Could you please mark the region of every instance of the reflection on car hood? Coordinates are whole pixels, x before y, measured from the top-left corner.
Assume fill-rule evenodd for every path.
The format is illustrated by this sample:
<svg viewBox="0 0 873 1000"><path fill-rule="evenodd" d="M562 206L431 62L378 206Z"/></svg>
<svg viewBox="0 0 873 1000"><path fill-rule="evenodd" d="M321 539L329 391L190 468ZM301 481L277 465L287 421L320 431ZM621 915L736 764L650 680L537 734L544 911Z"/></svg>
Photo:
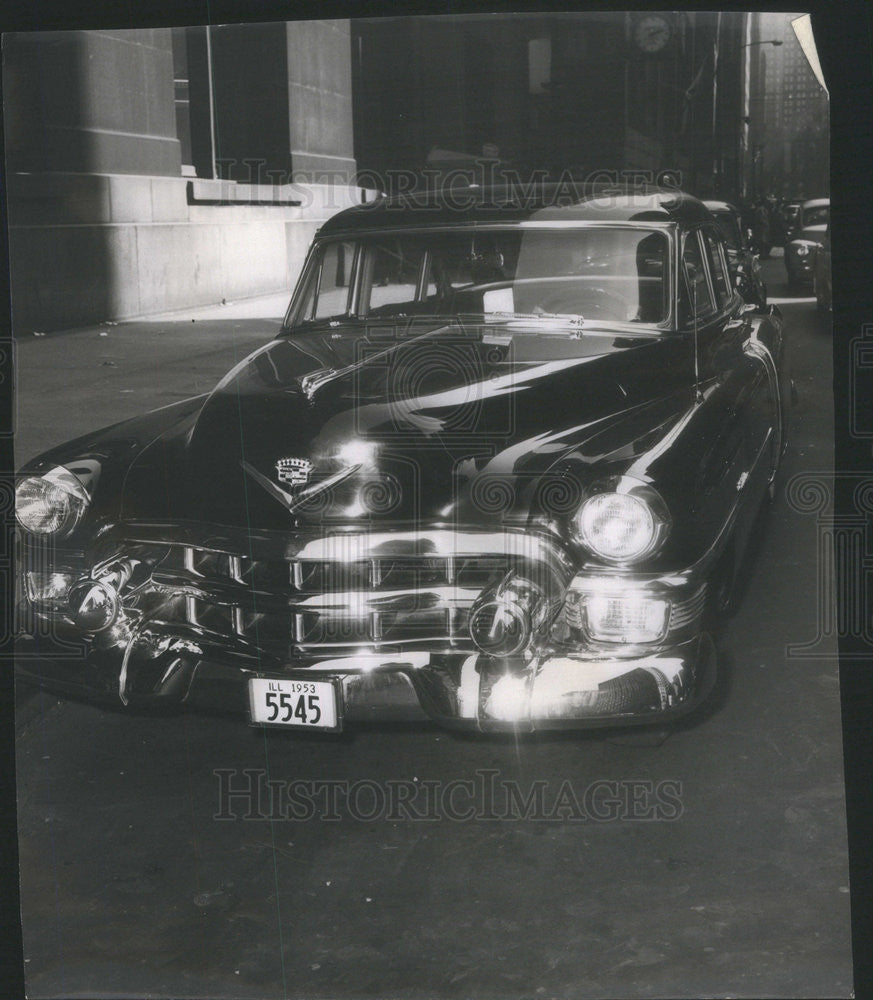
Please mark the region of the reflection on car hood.
<svg viewBox="0 0 873 1000"><path fill-rule="evenodd" d="M276 465L280 459L308 459L309 486L349 471L349 476L309 508L295 513L296 520L373 518L488 520L469 498L478 477L494 474L531 485L546 471L564 462L589 463L628 447L627 442L675 420L688 395L688 344L683 338L585 329L576 335L509 328L505 323L468 328L433 323L399 335L355 326L324 326L272 341L247 358L223 379L195 415L142 451L126 477L122 515L128 518L181 519L288 529L294 520L263 478L290 494L302 484L279 481ZM527 510L530 490L519 492L520 509Z"/></svg>

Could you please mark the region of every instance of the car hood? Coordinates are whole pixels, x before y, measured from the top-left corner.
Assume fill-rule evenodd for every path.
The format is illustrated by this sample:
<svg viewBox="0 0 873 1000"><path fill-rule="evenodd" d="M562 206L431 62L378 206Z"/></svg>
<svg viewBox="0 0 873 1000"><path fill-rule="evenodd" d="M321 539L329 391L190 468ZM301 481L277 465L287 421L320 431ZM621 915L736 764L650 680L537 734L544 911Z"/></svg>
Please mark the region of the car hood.
<svg viewBox="0 0 873 1000"><path fill-rule="evenodd" d="M275 339L246 358L220 382L198 411L140 451L125 477L121 515L132 520L179 520L278 528L317 522L378 520L487 522L497 515L526 519L539 504L545 476L556 490L579 480L593 463L637 457L653 428L668 428L685 406L690 391L688 345L682 338L583 328L574 335L547 323L539 329L508 329L506 324L465 327L430 323L402 333L371 328L328 326ZM282 481L276 464L289 458L301 482Z"/></svg>

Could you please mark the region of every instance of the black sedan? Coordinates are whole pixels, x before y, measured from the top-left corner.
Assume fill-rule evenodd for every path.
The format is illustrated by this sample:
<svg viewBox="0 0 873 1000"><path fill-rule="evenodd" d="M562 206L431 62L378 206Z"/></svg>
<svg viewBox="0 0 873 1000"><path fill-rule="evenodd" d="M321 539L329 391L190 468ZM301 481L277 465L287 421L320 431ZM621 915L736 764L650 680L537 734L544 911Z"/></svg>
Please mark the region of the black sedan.
<svg viewBox="0 0 873 1000"><path fill-rule="evenodd" d="M830 199L815 199L804 202L799 213L796 227L791 239L786 245L784 259L789 286L811 285L814 280L816 255L826 232L830 218Z"/></svg>
<svg viewBox="0 0 873 1000"><path fill-rule="evenodd" d="M239 364L210 392L52 449L21 471L17 487L21 642L20 677L125 707L231 707L255 724L333 730L356 720L415 718L482 732L667 722L694 710L712 690L717 668L711 625L730 604L752 524L773 486L786 440L790 391L780 314L745 303L734 287L722 232L701 202L673 190L470 189L366 204L333 217L317 234L280 333Z"/></svg>

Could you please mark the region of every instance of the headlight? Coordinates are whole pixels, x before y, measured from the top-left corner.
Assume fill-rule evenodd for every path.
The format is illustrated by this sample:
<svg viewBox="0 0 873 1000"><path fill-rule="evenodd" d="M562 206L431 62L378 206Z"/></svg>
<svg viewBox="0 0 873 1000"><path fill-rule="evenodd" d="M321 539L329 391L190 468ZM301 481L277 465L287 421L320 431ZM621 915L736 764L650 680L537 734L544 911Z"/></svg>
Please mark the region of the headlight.
<svg viewBox="0 0 873 1000"><path fill-rule="evenodd" d="M810 251L809 245L804 244L799 244L795 246L795 251L797 255L802 257L808 255Z"/></svg>
<svg viewBox="0 0 873 1000"><path fill-rule="evenodd" d="M580 541L595 554L606 560L616 562L633 562L651 553L664 538L669 522L665 506L655 491L643 484L625 485L620 484L614 491L595 493L583 503L573 518L573 525Z"/></svg>
<svg viewBox="0 0 873 1000"><path fill-rule="evenodd" d="M57 467L44 475L20 480L16 488L16 517L20 525L29 532L40 535L66 534L75 526L87 507L90 498L79 480L65 468Z"/></svg>

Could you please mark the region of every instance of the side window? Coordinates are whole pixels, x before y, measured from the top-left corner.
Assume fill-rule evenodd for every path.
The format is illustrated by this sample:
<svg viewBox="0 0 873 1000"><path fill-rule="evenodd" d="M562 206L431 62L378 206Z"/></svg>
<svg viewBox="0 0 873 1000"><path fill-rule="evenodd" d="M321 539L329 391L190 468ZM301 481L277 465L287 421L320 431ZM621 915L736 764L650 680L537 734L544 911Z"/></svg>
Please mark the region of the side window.
<svg viewBox="0 0 873 1000"><path fill-rule="evenodd" d="M687 234L683 254L684 288L683 305L680 315L687 324L696 313L698 320L706 319L715 313L715 307L707 276L699 241L699 233L694 232Z"/></svg>
<svg viewBox="0 0 873 1000"><path fill-rule="evenodd" d="M424 255L423 247L410 245L396 238L383 240L368 247L366 253L365 275L362 305L366 303L365 313L386 306L405 307L412 308L415 304L417 291Z"/></svg>
<svg viewBox="0 0 873 1000"><path fill-rule="evenodd" d="M729 275L726 269L721 243L710 232L705 232L703 235L718 308L720 310L726 308L732 298L732 293Z"/></svg>
<svg viewBox="0 0 873 1000"><path fill-rule="evenodd" d="M324 251L321 261L318 295L313 318L317 319L347 314L348 310L354 250L354 245L345 243L337 242L328 245Z"/></svg>

